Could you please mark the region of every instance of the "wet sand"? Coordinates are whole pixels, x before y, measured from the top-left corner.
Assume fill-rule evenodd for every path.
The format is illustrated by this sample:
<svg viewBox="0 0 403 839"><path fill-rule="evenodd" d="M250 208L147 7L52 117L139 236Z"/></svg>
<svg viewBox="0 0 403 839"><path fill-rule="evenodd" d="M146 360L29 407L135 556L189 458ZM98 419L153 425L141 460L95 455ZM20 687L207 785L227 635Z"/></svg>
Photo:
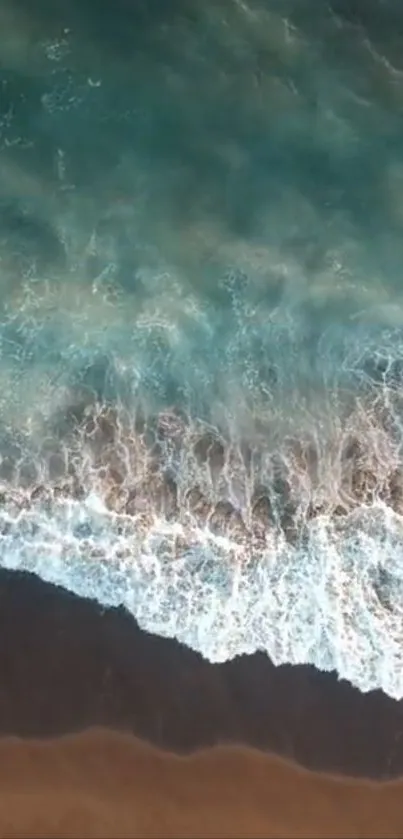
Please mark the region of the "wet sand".
<svg viewBox="0 0 403 839"><path fill-rule="evenodd" d="M401 837L403 833L402 783L373 784L341 779L306 771L282 760L250 750L237 748L214 748L189 757L180 757L159 750L129 736L95 729L82 734L45 742L4 739L0 744L0 837L97 837L159 837L215 837L364 837Z"/></svg>
<svg viewBox="0 0 403 839"><path fill-rule="evenodd" d="M275 667L263 653L243 657L215 666L172 639L165 639L144 632L124 609L102 609L96 602L79 598L32 575L2 570L0 574L0 736L53 737L99 725L129 733L160 748L183 752L228 743L236 743L281 755L311 769L386 780L403 774L403 706L378 690L364 695L333 673L325 674L308 665Z"/></svg>

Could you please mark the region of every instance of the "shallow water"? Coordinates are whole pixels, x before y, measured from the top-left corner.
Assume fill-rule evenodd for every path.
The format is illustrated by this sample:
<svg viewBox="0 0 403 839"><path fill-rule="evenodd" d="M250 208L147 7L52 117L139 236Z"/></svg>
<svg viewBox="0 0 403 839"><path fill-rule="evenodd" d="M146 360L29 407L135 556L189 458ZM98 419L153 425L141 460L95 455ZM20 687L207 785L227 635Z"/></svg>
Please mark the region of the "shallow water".
<svg viewBox="0 0 403 839"><path fill-rule="evenodd" d="M0 476L2 487L0 562L6 567L27 569L106 604L124 603L147 630L179 638L215 661L262 648L277 662L308 662L337 671L365 691L379 686L396 699L403 697L403 457L402 453L403 285L401 280L403 205L403 52L403 14L390 2L320 4L298 0L145 3L84 1L61 4L0 0Z"/></svg>

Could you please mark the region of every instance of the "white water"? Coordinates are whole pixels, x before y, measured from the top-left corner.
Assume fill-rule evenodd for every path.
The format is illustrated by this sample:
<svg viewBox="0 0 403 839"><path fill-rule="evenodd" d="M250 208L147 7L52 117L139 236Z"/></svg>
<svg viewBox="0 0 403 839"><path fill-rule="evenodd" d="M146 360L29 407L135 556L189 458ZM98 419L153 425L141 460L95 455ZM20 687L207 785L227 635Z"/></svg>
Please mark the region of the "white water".
<svg viewBox="0 0 403 839"><path fill-rule="evenodd" d="M107 606L125 605L145 630L166 636L175 637L212 661L221 662L240 654L264 650L275 663L311 663L323 670L334 670L364 691L379 688L398 700L403 697L403 521L381 504L355 511L337 531L329 520L320 516L310 525L304 547L292 548L281 537L269 539L266 548L253 551L250 547L234 545L194 529L191 548L175 557L175 540L184 527L156 521L146 534L137 531L135 523L126 521L121 533L122 518L109 512L92 497L85 502L55 502L46 513L22 512L1 538L0 549L2 567L32 571L48 581L63 586L80 595L93 598ZM378 597L374 583L380 583L380 568L387 577L384 602ZM4 528L4 514L0 522Z"/></svg>

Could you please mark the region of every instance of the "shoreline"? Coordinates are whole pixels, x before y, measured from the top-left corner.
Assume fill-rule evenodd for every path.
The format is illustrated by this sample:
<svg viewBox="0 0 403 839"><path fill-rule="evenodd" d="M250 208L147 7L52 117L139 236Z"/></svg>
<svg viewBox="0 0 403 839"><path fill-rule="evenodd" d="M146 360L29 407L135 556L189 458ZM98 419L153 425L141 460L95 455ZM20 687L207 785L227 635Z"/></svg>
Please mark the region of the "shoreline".
<svg viewBox="0 0 403 839"><path fill-rule="evenodd" d="M0 674L0 736L52 737L98 726L122 730L162 748L181 753L221 744L238 744L283 756L311 769L386 780L403 774L403 702L396 702L378 690L364 695L334 673L323 673L308 665L275 667L265 654L246 655L220 665L212 664L173 639L162 638L142 631L130 614L123 609L106 610L93 601L83 599L27 573L0 570Z"/></svg>

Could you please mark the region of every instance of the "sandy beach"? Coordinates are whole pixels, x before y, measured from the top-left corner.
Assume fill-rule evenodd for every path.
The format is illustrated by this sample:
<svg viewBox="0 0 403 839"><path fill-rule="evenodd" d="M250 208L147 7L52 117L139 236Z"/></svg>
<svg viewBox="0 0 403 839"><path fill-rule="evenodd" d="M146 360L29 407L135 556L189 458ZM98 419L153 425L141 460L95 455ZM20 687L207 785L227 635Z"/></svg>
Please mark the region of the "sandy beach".
<svg viewBox="0 0 403 839"><path fill-rule="evenodd" d="M124 610L102 610L97 604L76 597L33 576L0 571L0 837L14 837L95 837L247 837L401 837L403 830L402 781L385 779L402 774L402 706L379 692L364 695L333 675L305 667L274 667L265 656L256 655L213 666L176 642L144 633Z"/></svg>

